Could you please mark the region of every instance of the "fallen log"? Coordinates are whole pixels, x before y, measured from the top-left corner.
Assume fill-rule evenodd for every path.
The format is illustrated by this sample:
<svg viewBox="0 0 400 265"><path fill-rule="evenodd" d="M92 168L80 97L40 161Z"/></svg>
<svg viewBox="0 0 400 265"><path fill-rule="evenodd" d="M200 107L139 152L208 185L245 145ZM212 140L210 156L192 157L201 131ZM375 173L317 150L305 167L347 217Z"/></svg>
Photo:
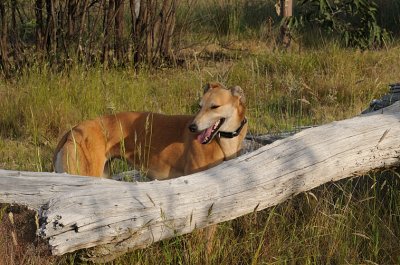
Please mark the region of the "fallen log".
<svg viewBox="0 0 400 265"><path fill-rule="evenodd" d="M400 104L397 102L391 106L375 112L305 130L203 172L167 181L138 182L130 183L88 177L72 176L65 174L0 171L0 203L9 203L25 205L39 212L39 224L38 235L47 240L53 254L59 255L88 247L89 260L109 260L130 250L146 247L156 241L191 232L195 229L233 219L242 215L278 204L299 193L309 190L325 183L353 176L362 175L374 170L397 166L399 162L400 148Z"/></svg>

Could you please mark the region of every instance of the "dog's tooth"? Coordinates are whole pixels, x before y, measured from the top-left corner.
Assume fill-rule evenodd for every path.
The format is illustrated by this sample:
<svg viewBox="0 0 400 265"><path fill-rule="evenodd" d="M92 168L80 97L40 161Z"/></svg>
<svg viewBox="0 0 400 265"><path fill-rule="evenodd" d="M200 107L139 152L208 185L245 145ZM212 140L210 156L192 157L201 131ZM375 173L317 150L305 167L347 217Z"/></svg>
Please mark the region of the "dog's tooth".
<svg viewBox="0 0 400 265"><path fill-rule="evenodd" d="M219 123L219 121L218 121L214 124L213 129L216 129L218 127Z"/></svg>

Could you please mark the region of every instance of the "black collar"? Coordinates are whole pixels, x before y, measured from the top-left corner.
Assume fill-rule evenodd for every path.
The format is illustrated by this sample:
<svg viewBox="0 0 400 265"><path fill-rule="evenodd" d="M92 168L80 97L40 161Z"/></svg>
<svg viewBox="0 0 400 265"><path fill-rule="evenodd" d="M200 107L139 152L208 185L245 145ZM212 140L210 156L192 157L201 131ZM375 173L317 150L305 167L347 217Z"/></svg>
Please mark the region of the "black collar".
<svg viewBox="0 0 400 265"><path fill-rule="evenodd" d="M220 136L218 137L227 138L232 138L237 137L240 133L242 129L247 122L247 120L245 117L241 123L240 127L235 131L233 132L229 132L219 131L218 135Z"/></svg>

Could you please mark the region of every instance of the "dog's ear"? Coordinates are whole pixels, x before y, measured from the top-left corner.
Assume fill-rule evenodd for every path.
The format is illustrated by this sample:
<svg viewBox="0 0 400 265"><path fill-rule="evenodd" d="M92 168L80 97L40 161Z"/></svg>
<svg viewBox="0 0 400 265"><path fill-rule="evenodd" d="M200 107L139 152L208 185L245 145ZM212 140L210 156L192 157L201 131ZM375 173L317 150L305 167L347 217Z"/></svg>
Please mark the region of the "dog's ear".
<svg viewBox="0 0 400 265"><path fill-rule="evenodd" d="M232 94L233 95L239 98L240 102L244 104L245 102L245 98L243 90L240 86L234 86L229 88Z"/></svg>
<svg viewBox="0 0 400 265"><path fill-rule="evenodd" d="M216 82L210 82L212 83L208 83L204 86L203 91L204 94L211 89L218 87L223 87L220 83Z"/></svg>

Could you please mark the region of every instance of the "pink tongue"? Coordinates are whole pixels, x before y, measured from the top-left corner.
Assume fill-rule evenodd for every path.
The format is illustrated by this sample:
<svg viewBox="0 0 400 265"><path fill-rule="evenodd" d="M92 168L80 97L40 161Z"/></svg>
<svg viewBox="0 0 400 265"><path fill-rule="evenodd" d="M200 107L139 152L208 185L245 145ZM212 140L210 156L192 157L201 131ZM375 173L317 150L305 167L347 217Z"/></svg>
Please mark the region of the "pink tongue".
<svg viewBox="0 0 400 265"><path fill-rule="evenodd" d="M197 137L198 141L201 143L203 143L205 141L206 137L210 137L212 132L212 128L213 126L210 127L200 133Z"/></svg>

